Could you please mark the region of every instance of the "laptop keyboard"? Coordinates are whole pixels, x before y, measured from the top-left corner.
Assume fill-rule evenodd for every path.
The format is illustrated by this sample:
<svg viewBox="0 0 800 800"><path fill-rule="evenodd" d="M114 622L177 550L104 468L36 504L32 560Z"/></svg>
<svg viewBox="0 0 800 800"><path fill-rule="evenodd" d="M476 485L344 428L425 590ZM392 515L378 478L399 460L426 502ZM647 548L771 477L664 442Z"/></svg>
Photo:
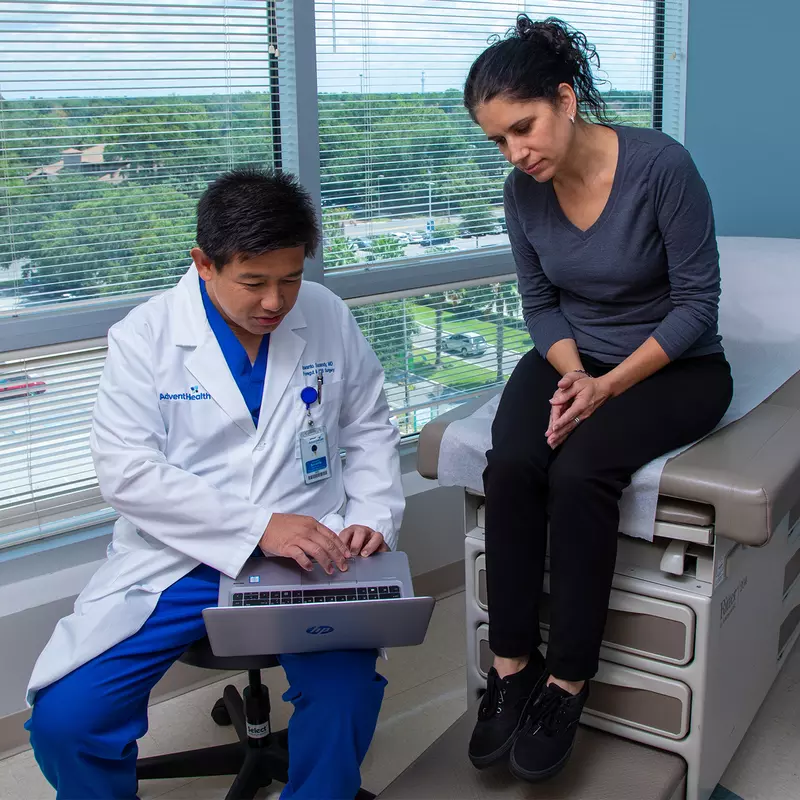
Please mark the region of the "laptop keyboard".
<svg viewBox="0 0 800 800"><path fill-rule="evenodd" d="M372 586L341 588L248 592L237 592L232 595L232 606L250 606L306 604L328 602L359 601L369 601L401 598L401 591L398 585L376 585Z"/></svg>

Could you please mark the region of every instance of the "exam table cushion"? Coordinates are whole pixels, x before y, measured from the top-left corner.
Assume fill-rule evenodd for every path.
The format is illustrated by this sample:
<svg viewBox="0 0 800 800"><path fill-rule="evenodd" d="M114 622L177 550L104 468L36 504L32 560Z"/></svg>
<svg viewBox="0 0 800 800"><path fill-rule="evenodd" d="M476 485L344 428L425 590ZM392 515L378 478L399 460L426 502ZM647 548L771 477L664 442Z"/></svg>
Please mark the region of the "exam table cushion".
<svg viewBox="0 0 800 800"><path fill-rule="evenodd" d="M758 546L768 542L778 523L788 514L796 516L800 513L800 371L763 402L739 420L716 432L668 461L662 473L656 519L662 522L699 526L714 525L716 533L745 545ZM489 400L494 392L489 391L467 402L427 424L420 434L418 449L418 470L422 476L433 479L437 477L439 452L444 432L453 421L467 417Z"/></svg>

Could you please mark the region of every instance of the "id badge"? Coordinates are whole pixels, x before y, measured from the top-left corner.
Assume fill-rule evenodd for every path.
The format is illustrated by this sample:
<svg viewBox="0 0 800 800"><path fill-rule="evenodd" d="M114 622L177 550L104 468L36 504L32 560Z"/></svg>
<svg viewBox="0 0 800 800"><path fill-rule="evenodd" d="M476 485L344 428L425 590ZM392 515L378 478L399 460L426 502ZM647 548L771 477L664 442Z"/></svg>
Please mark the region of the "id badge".
<svg viewBox="0 0 800 800"><path fill-rule="evenodd" d="M331 474L330 469L326 429L320 425L304 429L299 435L301 462L305 484L308 485L329 478Z"/></svg>

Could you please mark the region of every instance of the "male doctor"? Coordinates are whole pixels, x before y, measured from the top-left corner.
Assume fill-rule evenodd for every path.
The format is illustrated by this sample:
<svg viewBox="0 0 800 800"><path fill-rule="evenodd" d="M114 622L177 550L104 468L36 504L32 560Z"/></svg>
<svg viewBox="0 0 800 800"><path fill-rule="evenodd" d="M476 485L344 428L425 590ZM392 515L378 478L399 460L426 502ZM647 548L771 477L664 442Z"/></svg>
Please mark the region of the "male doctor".
<svg viewBox="0 0 800 800"><path fill-rule="evenodd" d="M27 695L34 708L28 727L37 761L61 800L132 800L136 797L136 741L147 731L147 702L152 687L190 644L206 635L201 610L216 604L220 573L235 577L254 552L291 557L307 570L317 561L327 572L347 568L346 559L393 547L404 508L397 450L398 434L390 423L380 364L344 303L321 285L302 282L304 258L315 251L320 234L309 197L290 176L246 169L228 173L210 185L199 203L194 263L176 287L140 306L109 330L107 359L95 406L91 445L102 496L120 513L107 559L77 600L73 614L61 620L35 667ZM354 798L360 784L360 767L373 735L386 681L375 670L375 651L343 651L280 656L291 688L284 697L295 705L289 730L290 772L282 798ZM299 443L310 422L326 428L330 477L310 481ZM307 404L299 396L308 386L321 393L320 401Z"/></svg>

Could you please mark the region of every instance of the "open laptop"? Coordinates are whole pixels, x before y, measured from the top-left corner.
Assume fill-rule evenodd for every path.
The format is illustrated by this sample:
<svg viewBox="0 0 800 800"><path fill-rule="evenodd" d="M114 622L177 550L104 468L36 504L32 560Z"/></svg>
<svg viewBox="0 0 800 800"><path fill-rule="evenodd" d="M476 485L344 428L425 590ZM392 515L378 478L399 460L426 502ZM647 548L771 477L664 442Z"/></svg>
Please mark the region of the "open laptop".
<svg viewBox="0 0 800 800"><path fill-rule="evenodd" d="M308 573L291 558L251 558L235 580L222 575L217 608L204 609L203 614L212 650L216 656L239 656L292 653L347 649L376 649L420 644L424 640L435 602L433 597L414 597L407 555L401 552L388 552L348 559L348 571L327 575L318 564Z"/></svg>

